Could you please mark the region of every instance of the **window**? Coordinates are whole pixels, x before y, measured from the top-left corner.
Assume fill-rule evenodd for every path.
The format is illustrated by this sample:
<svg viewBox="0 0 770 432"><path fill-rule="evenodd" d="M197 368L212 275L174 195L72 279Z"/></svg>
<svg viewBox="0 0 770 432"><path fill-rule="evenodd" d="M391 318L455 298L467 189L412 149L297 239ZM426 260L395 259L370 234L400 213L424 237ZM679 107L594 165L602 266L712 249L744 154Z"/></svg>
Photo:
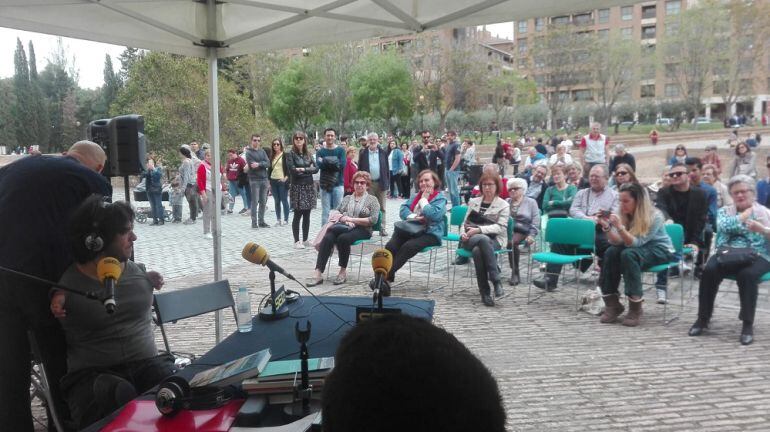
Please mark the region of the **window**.
<svg viewBox="0 0 770 432"><path fill-rule="evenodd" d="M545 66L545 57L543 56L536 56L534 59L535 67L538 68L544 68Z"/></svg>
<svg viewBox="0 0 770 432"><path fill-rule="evenodd" d="M666 84L665 89L665 96L668 97L678 97L679 95L679 87L675 84Z"/></svg>
<svg viewBox="0 0 770 432"><path fill-rule="evenodd" d="M609 21L610 13L610 9L599 9L598 12L598 22L601 23L608 23Z"/></svg>
<svg viewBox="0 0 770 432"><path fill-rule="evenodd" d="M651 19L656 18L656 8L655 4L650 6L643 6L642 9L642 19Z"/></svg>
<svg viewBox="0 0 770 432"><path fill-rule="evenodd" d="M518 50L519 54L524 55L526 54L528 48L526 39L520 39L518 43Z"/></svg>
<svg viewBox="0 0 770 432"><path fill-rule="evenodd" d="M678 33L679 27L679 23L678 21L670 20L672 21L667 21L665 29L665 32L667 36L674 36Z"/></svg>
<svg viewBox="0 0 770 432"><path fill-rule="evenodd" d="M642 27L642 39L654 39L656 36L656 26L652 25L653 26L646 26Z"/></svg>
<svg viewBox="0 0 770 432"><path fill-rule="evenodd" d="M518 32L519 34L523 34L527 33L527 21L518 21Z"/></svg>
<svg viewBox="0 0 770 432"><path fill-rule="evenodd" d="M587 101L592 100L591 90L577 90L573 92L573 101Z"/></svg>
<svg viewBox="0 0 770 432"><path fill-rule="evenodd" d="M543 18L535 18L535 31L542 31L544 26L544 22Z"/></svg>
<svg viewBox="0 0 770 432"><path fill-rule="evenodd" d="M584 13L582 14L578 14L574 15L573 20L573 22L577 25L588 25L593 24L593 20L591 14L592 13Z"/></svg>
<svg viewBox="0 0 770 432"><path fill-rule="evenodd" d="M665 77L668 78L673 78L677 76L678 72L678 65L676 64L666 64L665 67Z"/></svg>
<svg viewBox="0 0 770 432"><path fill-rule="evenodd" d="M607 39L609 36L609 29L601 29L597 31L597 36L601 39Z"/></svg>
<svg viewBox="0 0 770 432"><path fill-rule="evenodd" d="M643 85L641 86L640 95L641 98L654 98L655 96L655 84L651 84L647 85Z"/></svg>
<svg viewBox="0 0 770 432"><path fill-rule="evenodd" d="M557 16L559 17L555 17L551 18L551 23L557 25L565 24L569 24L570 22L570 17L568 16Z"/></svg>
<svg viewBox="0 0 770 432"><path fill-rule="evenodd" d="M632 37L632 27L627 27L625 28L621 28L621 36L623 39L630 40Z"/></svg>
<svg viewBox="0 0 770 432"><path fill-rule="evenodd" d="M677 15L680 13L681 7L681 1L679 0L670 0L666 2L666 15Z"/></svg>
<svg viewBox="0 0 770 432"><path fill-rule="evenodd" d="M621 19L624 21L628 21L633 19L633 6L626 6L621 8Z"/></svg>

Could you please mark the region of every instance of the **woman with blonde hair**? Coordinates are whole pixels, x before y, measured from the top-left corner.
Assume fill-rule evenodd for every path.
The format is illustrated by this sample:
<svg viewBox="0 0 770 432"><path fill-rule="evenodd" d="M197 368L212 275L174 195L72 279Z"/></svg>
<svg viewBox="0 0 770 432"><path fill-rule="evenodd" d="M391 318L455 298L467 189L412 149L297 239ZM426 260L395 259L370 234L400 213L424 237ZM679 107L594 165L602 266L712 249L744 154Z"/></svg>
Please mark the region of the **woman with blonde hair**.
<svg viewBox="0 0 770 432"><path fill-rule="evenodd" d="M629 300L629 310L622 324L631 327L639 325L642 315L642 289L641 276L644 269L672 261L674 249L670 239L665 229L665 222L662 213L654 207L643 187L637 183L626 183L619 188L619 214L612 214L605 218L599 217L597 222L607 234L607 238L611 245L604 254L600 277L600 285L606 307L600 318L601 323L612 323L616 321L625 308L620 304L618 292L621 276L625 282L625 292Z"/></svg>

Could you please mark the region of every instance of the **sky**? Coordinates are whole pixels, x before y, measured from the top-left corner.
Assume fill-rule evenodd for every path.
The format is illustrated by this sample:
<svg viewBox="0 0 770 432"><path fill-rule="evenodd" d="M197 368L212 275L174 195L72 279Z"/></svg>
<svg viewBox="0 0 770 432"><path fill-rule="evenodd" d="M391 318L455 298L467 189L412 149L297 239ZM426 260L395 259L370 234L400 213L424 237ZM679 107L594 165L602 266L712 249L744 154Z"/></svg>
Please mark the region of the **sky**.
<svg viewBox="0 0 770 432"><path fill-rule="evenodd" d="M79 85L83 88L97 88L103 85L103 73L105 54L111 55L115 71L121 67L118 57L125 47L64 37L63 40L66 51L73 60L79 73ZM24 48L27 52L30 39L34 45L37 61L38 71L42 71L47 63L47 59L56 48L58 37L44 34L11 29L0 27L0 78L12 77L14 73L14 55L17 38L21 39ZM509 23L492 24L486 26L493 36L504 38L513 39L513 25Z"/></svg>

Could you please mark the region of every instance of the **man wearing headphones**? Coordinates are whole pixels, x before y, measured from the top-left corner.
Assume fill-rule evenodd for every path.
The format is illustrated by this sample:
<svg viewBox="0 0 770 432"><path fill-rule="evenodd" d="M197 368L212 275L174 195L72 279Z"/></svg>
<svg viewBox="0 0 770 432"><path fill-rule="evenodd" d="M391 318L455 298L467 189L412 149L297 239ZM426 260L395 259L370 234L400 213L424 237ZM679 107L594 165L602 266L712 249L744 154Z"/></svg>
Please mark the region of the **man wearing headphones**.
<svg viewBox="0 0 770 432"><path fill-rule="evenodd" d="M152 327L151 310L153 299L153 289L160 289L164 280L159 273L145 270L144 266L130 260L136 238L133 229L134 212L125 201L106 205L99 195L94 195L86 200L73 214L67 232L69 246L75 261L65 272L60 281L63 286L86 292L95 292L100 299L110 296L100 280L99 262L109 257L117 277L114 293L115 309L111 314L101 302L71 293L56 291L51 298L51 311L61 322L67 341L67 373L61 381L61 389L77 429L83 428L109 414L156 385L173 372L173 357L167 354L158 355Z"/></svg>
<svg viewBox="0 0 770 432"><path fill-rule="evenodd" d="M63 226L70 214L85 198L94 193L109 197L112 192L110 184L100 173L106 161L106 155L98 144L88 141L80 141L71 146L66 156L27 156L0 168L0 266L56 282L73 259L67 252ZM33 431L33 425L29 399L31 351L27 331L32 330L40 349L54 398L61 401L57 383L66 370L64 337L58 324L49 311L48 284L34 283L0 270L0 390L0 429L17 431ZM57 405L59 416L67 417L65 404Z"/></svg>

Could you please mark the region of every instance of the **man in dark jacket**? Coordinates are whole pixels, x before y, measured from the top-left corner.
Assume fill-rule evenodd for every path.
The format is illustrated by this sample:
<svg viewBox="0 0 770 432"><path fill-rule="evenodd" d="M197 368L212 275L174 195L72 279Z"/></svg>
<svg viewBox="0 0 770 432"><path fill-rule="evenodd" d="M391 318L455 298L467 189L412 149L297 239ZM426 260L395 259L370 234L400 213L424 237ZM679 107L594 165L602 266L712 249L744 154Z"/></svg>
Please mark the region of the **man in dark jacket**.
<svg viewBox="0 0 770 432"><path fill-rule="evenodd" d="M266 209L268 186L267 170L270 164L267 154L261 146L261 137L255 133L251 138L250 147L245 150L246 164L244 170L248 175L250 191L252 200L250 209L251 213L252 228L269 228L269 225L265 223L264 217ZM257 204L258 202L259 208L257 213Z"/></svg>
<svg viewBox="0 0 770 432"><path fill-rule="evenodd" d="M390 177L387 152L379 146L379 138L377 133L369 133L367 143L367 148L362 149L359 154L358 167L358 171L365 171L370 173L372 183L368 192L377 197L382 212L381 221L381 236L388 236L386 221L386 206L385 197L390 185Z"/></svg>
<svg viewBox="0 0 770 432"><path fill-rule="evenodd" d="M708 203L706 194L701 188L691 185L686 164L676 163L671 167L667 176L669 180L669 186L661 189L658 193L656 205L666 219L683 226L684 232L684 245L696 248L698 252L695 264L699 268L703 263L704 231L708 217ZM665 271L658 274L656 285L659 303L666 302L667 272Z"/></svg>

